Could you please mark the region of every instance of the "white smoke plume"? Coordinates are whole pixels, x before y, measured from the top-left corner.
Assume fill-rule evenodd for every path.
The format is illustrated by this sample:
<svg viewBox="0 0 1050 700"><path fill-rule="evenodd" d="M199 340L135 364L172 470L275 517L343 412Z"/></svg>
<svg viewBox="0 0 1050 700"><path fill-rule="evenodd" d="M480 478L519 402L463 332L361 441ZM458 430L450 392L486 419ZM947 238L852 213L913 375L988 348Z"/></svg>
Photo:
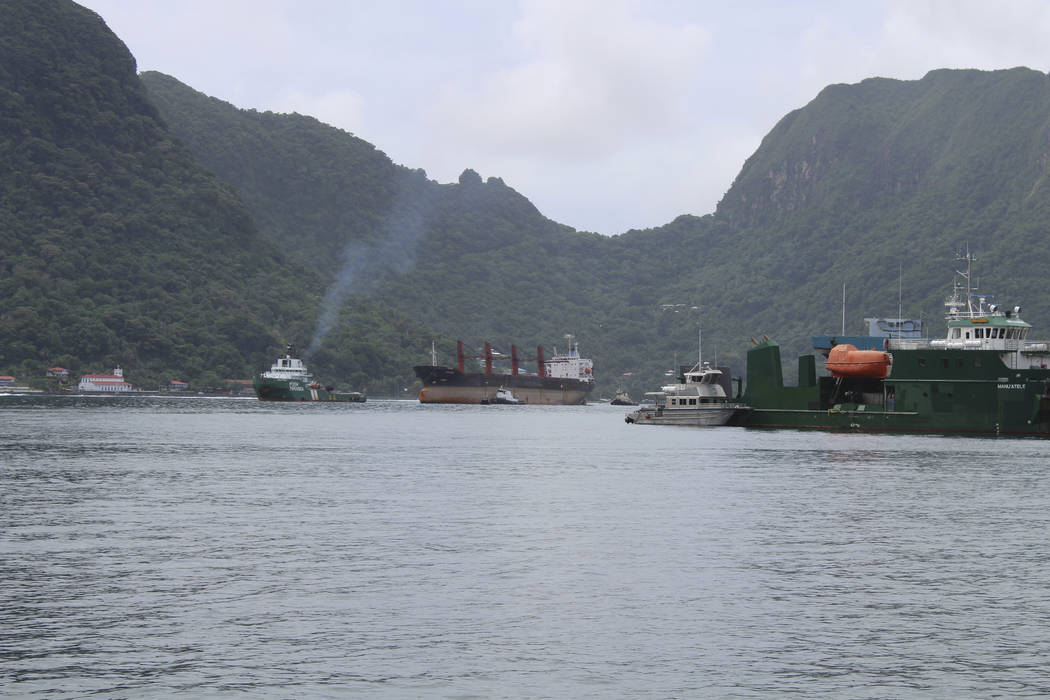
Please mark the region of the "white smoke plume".
<svg viewBox="0 0 1050 700"><path fill-rule="evenodd" d="M364 294L372 292L380 282L394 275L405 273L414 267L419 243L426 231L426 224L435 203L435 191L425 179L406 178L375 241L370 244L352 240L344 250L342 267L325 294L314 334L304 355L309 356L319 350L333 326L346 299L352 292Z"/></svg>

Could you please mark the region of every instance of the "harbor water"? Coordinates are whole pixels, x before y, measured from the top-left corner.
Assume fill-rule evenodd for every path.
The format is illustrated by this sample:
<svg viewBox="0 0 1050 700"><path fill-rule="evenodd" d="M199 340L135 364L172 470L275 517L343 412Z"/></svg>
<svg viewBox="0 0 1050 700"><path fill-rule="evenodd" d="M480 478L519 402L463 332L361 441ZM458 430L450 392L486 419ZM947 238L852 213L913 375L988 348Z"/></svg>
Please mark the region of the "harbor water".
<svg viewBox="0 0 1050 700"><path fill-rule="evenodd" d="M873 435L626 425L623 407L442 406L371 400L365 404L277 404L235 399L0 396L0 697L80 697L638 698L873 698L1050 696L1050 441Z"/></svg>

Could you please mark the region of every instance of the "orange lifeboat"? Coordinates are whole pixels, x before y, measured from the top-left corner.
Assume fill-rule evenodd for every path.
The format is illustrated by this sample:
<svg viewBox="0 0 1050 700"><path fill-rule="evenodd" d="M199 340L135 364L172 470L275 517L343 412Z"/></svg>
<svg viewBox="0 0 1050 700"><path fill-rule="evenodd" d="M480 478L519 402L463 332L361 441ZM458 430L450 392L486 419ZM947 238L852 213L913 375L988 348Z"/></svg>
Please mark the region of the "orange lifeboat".
<svg viewBox="0 0 1050 700"><path fill-rule="evenodd" d="M858 350L855 346L848 344L839 344L830 350L826 363L826 368L833 376L840 377L883 379L888 376L893 357L889 353L875 350Z"/></svg>

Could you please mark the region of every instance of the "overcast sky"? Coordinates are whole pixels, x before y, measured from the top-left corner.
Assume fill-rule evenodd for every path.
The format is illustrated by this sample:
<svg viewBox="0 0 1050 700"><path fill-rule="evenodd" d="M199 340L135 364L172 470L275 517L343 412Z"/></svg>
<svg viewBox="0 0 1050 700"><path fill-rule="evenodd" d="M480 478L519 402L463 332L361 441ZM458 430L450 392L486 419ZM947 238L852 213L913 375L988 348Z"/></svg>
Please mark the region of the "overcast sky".
<svg viewBox="0 0 1050 700"><path fill-rule="evenodd" d="M808 103L828 83L854 83L871 76L916 80L935 68L1050 68L1050 0L900 0L872 1L522 0L84 0L130 48L141 70L161 71L202 92L243 108L307 114L366 139L403 166L425 169L431 179L452 183L466 167L502 179L554 220L584 230L610 234L662 225L683 213L710 214L765 134L787 113Z"/></svg>

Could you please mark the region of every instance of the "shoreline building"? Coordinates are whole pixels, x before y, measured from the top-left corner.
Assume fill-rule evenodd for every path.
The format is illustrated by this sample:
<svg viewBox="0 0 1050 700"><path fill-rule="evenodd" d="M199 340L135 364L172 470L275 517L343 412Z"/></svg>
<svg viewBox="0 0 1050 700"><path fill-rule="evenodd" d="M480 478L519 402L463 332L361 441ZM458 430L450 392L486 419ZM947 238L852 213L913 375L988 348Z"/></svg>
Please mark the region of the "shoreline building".
<svg viewBox="0 0 1050 700"><path fill-rule="evenodd" d="M81 376L78 386L78 391L89 392L105 392L109 393L124 392L130 392L134 390L133 386L124 380L123 371L120 367L116 367L111 375L99 374L87 374Z"/></svg>

